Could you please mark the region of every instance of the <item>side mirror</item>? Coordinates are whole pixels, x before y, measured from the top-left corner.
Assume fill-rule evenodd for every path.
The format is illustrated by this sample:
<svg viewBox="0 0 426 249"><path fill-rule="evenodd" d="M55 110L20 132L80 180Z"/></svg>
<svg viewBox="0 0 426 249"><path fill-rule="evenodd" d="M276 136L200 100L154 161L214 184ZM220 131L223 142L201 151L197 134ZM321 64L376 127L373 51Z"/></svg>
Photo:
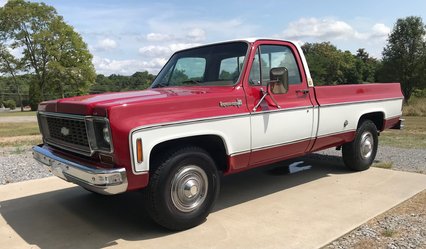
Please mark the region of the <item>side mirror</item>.
<svg viewBox="0 0 426 249"><path fill-rule="evenodd" d="M283 94L287 93L289 87L288 78L288 72L287 68L283 67L275 67L277 68L272 68L270 71L270 81L267 85L268 93L277 94Z"/></svg>

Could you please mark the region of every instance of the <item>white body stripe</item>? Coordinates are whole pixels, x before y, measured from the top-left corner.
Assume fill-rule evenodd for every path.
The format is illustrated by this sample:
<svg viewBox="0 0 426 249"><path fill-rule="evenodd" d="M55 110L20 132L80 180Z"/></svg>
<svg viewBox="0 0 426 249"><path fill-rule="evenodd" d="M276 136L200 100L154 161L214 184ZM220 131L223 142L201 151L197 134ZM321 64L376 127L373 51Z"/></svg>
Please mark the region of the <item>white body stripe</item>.
<svg viewBox="0 0 426 249"><path fill-rule="evenodd" d="M226 146L226 151L228 155L246 151L250 152L250 118L247 114L246 116L239 116L222 119L214 119L206 121L184 123L171 125L167 125L149 129L136 130L131 137L133 145L136 144L136 138L142 138L144 161L141 163L137 163L136 156L136 150L135 146L131 147L133 151L132 156L133 166L134 174L140 173L149 169L149 156L155 145L170 140L201 135L216 135L222 138Z"/></svg>
<svg viewBox="0 0 426 249"><path fill-rule="evenodd" d="M338 105L333 105L321 106L319 109L319 126L317 135L318 137L325 136L330 134L356 130L359 119L363 114L367 113L380 112L384 113L384 119L391 117L400 116L401 114L402 99L392 99L390 100L386 100L375 102L366 102L364 103L360 102L352 104ZM346 126L344 124L346 120L349 122Z"/></svg>
<svg viewBox="0 0 426 249"><path fill-rule="evenodd" d="M386 118L401 116L402 99L391 99L389 100L339 105L330 105L319 107L290 109L279 111L241 115L195 120L175 122L156 126L138 127L131 133L130 141L133 170L135 174L140 174L149 170L149 155L155 146L163 142L175 139L203 135L217 135L223 139L228 156L244 153L248 153L252 150L259 150L263 148L272 147L296 141L356 130L359 118L365 113L384 112ZM137 163L135 146L137 137L142 139L144 160L142 163ZM347 119L348 125L344 125Z"/></svg>
<svg viewBox="0 0 426 249"><path fill-rule="evenodd" d="M310 139L312 136L312 127L314 115L313 108L305 107L307 108L292 110L287 110L254 115L252 117L252 147L254 150L265 147L269 147L305 139Z"/></svg>

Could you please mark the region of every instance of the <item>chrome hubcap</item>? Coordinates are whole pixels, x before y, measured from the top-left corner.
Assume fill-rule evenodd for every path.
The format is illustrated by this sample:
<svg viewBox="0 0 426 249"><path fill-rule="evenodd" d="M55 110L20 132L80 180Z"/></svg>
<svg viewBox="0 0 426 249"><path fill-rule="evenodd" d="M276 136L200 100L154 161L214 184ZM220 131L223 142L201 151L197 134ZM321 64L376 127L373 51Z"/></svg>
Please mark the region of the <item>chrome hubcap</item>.
<svg viewBox="0 0 426 249"><path fill-rule="evenodd" d="M208 189L208 179L206 173L199 167L194 165L190 165L182 168L176 173L172 180L171 185L171 199L174 205L179 211L184 212L190 212L198 208L204 201L206 197Z"/></svg>
<svg viewBox="0 0 426 249"><path fill-rule="evenodd" d="M363 159L366 159L370 157L373 151L374 144L374 140L372 135L370 132L366 132L362 134L361 139L360 147L361 155Z"/></svg>

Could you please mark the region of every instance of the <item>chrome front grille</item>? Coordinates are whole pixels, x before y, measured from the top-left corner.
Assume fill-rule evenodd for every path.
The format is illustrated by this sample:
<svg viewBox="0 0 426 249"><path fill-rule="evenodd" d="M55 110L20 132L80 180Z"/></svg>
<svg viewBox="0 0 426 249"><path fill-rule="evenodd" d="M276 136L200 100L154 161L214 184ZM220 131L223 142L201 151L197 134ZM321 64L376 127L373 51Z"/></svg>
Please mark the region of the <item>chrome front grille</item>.
<svg viewBox="0 0 426 249"><path fill-rule="evenodd" d="M38 116L40 125L44 140L46 143L65 149L75 152L83 154L90 155L91 151L89 144L88 139L86 128L86 124L85 120L83 116L72 115L58 114L51 115L39 114Z"/></svg>

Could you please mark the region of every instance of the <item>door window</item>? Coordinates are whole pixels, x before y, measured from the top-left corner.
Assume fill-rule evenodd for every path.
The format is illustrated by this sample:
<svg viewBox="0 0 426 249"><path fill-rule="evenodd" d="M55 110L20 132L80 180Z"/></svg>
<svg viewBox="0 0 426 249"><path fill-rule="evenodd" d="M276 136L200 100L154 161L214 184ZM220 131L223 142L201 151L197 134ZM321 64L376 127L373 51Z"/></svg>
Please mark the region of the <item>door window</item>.
<svg viewBox="0 0 426 249"><path fill-rule="evenodd" d="M269 72L271 68L280 67L286 67L288 71L289 75L289 84L301 84L301 78L299 69L296 60L292 51L289 47L285 46L273 45L261 45L258 49L251 68L249 80L251 85L266 85L270 80Z"/></svg>

